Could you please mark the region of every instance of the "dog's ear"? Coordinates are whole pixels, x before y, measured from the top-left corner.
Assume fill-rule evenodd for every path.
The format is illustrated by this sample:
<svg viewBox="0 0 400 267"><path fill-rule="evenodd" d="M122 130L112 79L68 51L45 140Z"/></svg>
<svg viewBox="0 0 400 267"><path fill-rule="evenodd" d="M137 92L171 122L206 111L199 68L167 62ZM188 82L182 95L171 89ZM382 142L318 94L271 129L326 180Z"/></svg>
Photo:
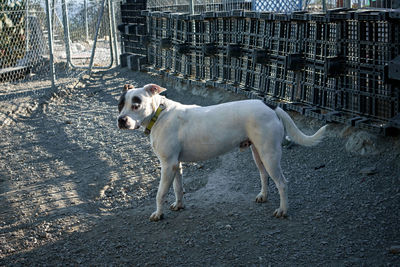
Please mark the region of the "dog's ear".
<svg viewBox="0 0 400 267"><path fill-rule="evenodd" d="M158 85L154 84L148 84L144 86L144 89L152 95L159 94L165 91L166 91L166 89Z"/></svg>
<svg viewBox="0 0 400 267"><path fill-rule="evenodd" d="M123 92L125 92L131 89L134 89L134 86L131 84L125 84L123 90Z"/></svg>

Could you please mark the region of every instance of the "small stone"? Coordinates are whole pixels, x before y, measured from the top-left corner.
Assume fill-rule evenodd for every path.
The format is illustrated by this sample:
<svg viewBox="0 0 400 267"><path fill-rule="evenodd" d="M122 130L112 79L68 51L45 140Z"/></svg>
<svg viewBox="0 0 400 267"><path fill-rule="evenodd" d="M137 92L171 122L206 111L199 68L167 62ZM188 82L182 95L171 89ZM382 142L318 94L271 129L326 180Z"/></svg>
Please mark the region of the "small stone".
<svg viewBox="0 0 400 267"><path fill-rule="evenodd" d="M230 225L228 223L225 227L225 229L229 230L233 230L233 227Z"/></svg>
<svg viewBox="0 0 400 267"><path fill-rule="evenodd" d="M389 250L391 252L389 253L396 254L400 254L400 245L395 245L391 246Z"/></svg>
<svg viewBox="0 0 400 267"><path fill-rule="evenodd" d="M372 175L377 173L378 172L376 167L374 166L370 167L366 167L360 170L360 174L368 175Z"/></svg>
<svg viewBox="0 0 400 267"><path fill-rule="evenodd" d="M325 164L321 164L319 165L314 167L314 170L317 170L325 167Z"/></svg>

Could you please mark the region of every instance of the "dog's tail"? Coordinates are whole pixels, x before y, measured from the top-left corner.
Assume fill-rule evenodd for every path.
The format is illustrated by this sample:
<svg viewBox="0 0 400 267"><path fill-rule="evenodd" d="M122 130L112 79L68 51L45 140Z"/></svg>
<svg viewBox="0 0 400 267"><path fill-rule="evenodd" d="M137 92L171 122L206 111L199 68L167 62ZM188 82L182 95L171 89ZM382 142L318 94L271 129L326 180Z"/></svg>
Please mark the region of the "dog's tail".
<svg viewBox="0 0 400 267"><path fill-rule="evenodd" d="M327 125L324 126L319 129L314 135L310 136L306 135L300 131L290 116L284 110L279 107L278 106L275 110L275 111L277 115L282 121L287 133L292 140L296 143L305 146L313 146L319 143L322 139L326 130Z"/></svg>

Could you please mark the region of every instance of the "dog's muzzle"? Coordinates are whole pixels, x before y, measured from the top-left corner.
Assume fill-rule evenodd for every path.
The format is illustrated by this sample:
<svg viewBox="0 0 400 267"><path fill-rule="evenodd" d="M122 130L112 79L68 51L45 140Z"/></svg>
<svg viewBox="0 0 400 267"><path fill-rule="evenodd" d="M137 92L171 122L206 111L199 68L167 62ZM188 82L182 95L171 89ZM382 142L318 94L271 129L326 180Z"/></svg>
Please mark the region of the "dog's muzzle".
<svg viewBox="0 0 400 267"><path fill-rule="evenodd" d="M131 120L130 121L128 116L120 116L118 119L118 128L121 129L132 129L136 130L136 129L140 128L140 124L134 122L134 121ZM131 124L133 121L134 125Z"/></svg>
<svg viewBox="0 0 400 267"><path fill-rule="evenodd" d="M123 129L129 128L127 127L128 121L128 120L127 116L122 116L118 118L118 128Z"/></svg>

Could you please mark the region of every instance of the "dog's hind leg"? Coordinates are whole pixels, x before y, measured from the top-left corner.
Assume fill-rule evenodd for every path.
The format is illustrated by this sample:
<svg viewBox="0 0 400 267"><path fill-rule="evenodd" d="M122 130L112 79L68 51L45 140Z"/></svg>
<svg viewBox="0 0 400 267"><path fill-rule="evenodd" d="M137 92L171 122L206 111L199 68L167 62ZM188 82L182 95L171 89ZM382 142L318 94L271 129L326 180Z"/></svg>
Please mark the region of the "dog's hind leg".
<svg viewBox="0 0 400 267"><path fill-rule="evenodd" d="M150 217L150 221L158 221L162 219L163 213L163 203L166 195L174 179L179 168L179 164L176 160L171 162L161 162L161 178L157 193L156 200L157 209Z"/></svg>
<svg viewBox="0 0 400 267"><path fill-rule="evenodd" d="M182 165L180 162L177 166L178 170L176 172L173 184L174 191L176 200L175 201L170 207L171 210L177 211L184 208L183 201L183 194L184 194L182 178Z"/></svg>
<svg viewBox="0 0 400 267"><path fill-rule="evenodd" d="M282 151L279 143L278 142L274 148L268 148L267 146L263 146L264 149L259 149L259 154L262 161L264 165L266 170L273 180L279 192L280 196L280 207L274 211L273 215L276 217L283 217L287 216L288 204L287 181L282 172L280 163Z"/></svg>
<svg viewBox="0 0 400 267"><path fill-rule="evenodd" d="M262 162L258 152L254 145L251 146L251 147L253 158L258 168L260 173L261 185L261 190L259 194L258 194L256 198L256 202L260 203L265 202L267 201L268 185L268 174Z"/></svg>

